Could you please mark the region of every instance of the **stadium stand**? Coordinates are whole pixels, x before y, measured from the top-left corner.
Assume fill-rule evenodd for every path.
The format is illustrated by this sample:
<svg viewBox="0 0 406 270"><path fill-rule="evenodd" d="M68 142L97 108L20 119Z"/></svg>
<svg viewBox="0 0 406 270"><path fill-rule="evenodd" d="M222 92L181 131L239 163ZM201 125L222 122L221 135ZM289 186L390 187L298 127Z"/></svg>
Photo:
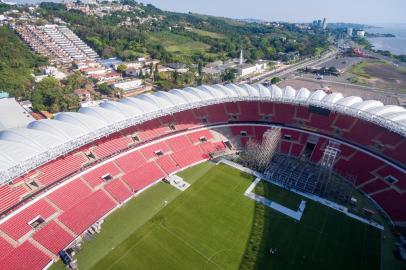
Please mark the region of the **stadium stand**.
<svg viewBox="0 0 406 270"><path fill-rule="evenodd" d="M114 199L120 203L122 203L128 199L132 194L130 190L126 186L120 179L117 179L110 182L106 185L105 184L104 189L110 193L113 197Z"/></svg>
<svg viewBox="0 0 406 270"><path fill-rule="evenodd" d="M180 169L179 168L177 165L169 155L165 155L167 156L163 156L157 159L156 162L163 171L168 175Z"/></svg>
<svg viewBox="0 0 406 270"><path fill-rule="evenodd" d="M203 153L199 146L192 146L188 148L180 151L173 154L172 155L173 158L179 166L183 168L200 161L209 157Z"/></svg>
<svg viewBox="0 0 406 270"><path fill-rule="evenodd" d="M75 238L66 231L59 225L54 221L52 221L46 225L40 230L34 234L33 239L34 239L54 254L56 254L70 244Z"/></svg>
<svg viewBox="0 0 406 270"><path fill-rule="evenodd" d="M171 150L168 145L164 142L159 142L145 147L140 150L144 157L148 160L159 156L167 153L171 151Z"/></svg>
<svg viewBox="0 0 406 270"><path fill-rule="evenodd" d="M51 200L57 207L63 210L67 210L68 209L79 202L92 193L92 191L79 177L64 186L54 191L46 197Z"/></svg>
<svg viewBox="0 0 406 270"><path fill-rule="evenodd" d="M187 134L188 137L193 144L197 143L201 141L201 138L203 138L207 140L211 140L213 138L212 135L209 130L205 129L199 131Z"/></svg>
<svg viewBox="0 0 406 270"><path fill-rule="evenodd" d="M101 141L98 142L97 145L92 151L97 157L102 158L110 155L128 147L129 144L132 143L132 139L128 137L123 137L120 135L109 138L106 138Z"/></svg>
<svg viewBox="0 0 406 270"><path fill-rule="evenodd" d="M321 91L311 92L290 90L281 92L273 87L257 86L258 94L248 92L236 85L212 88L217 94L210 99L190 90L187 103L192 107L179 110L159 103L158 99L145 107L146 114L138 115L137 121L123 124L114 120L105 124L85 111L77 113L62 113L49 122L38 121L29 127L56 135L64 134L66 138L66 150L59 144L37 142L34 138L25 141L15 138L22 146L13 152L15 145L0 136L0 179L3 183L0 187L0 210L3 214L0 224L0 229L5 238L0 237L0 269L42 269L52 259L42 251L38 243L55 255L75 237L69 230L79 235L115 208L137 192L169 174L210 158L210 154L224 151L225 145L210 129L218 124L229 127L230 142L236 138L243 146L251 137L261 141L262 135L270 127L265 125L280 124L282 131L281 151L292 156L302 157L306 154L315 164L319 161L329 140L339 140L341 153L334 170L342 176L351 175L355 177L357 187L371 196L376 203L386 212L395 223L404 224L406 220L406 178L405 174L406 156L405 125L394 118L386 117L380 109L402 111L391 108L366 101L350 104L346 98L334 103L322 102L330 96ZM106 134L91 137L94 132L102 127ZM91 139L79 143L75 140L84 134ZM95 154L93 159L86 157L88 150ZM105 174L110 174L113 179L101 179ZM35 162L38 157L45 157L39 164ZM38 187L29 186L32 181L38 183ZM7 240L6 236L14 240L13 246ZM100 167L100 158L106 163ZM27 155L36 159L25 160ZM109 112L107 107L99 109ZM33 260L21 259L29 257ZM145 121L139 120L145 116ZM58 149L50 147L57 145Z"/></svg>
<svg viewBox="0 0 406 270"><path fill-rule="evenodd" d="M5 239L1 238L0 239L0 261L13 251L14 247L8 242Z"/></svg>
<svg viewBox="0 0 406 270"><path fill-rule="evenodd" d="M83 154L79 153L78 154L70 155L56 159L38 169L43 173L38 179L41 184L45 186L53 183L62 178L67 176L80 169L83 163L87 161Z"/></svg>
<svg viewBox="0 0 406 270"><path fill-rule="evenodd" d="M123 169L126 173L138 168L143 165L146 161L146 160L140 151L135 151L121 157L116 160L115 161L121 169Z"/></svg>
<svg viewBox="0 0 406 270"><path fill-rule="evenodd" d="M131 172L126 174L122 179L132 188L133 192L136 192L142 189L165 176L164 172L153 162L149 162L151 163L147 163L141 168L134 170Z"/></svg>
<svg viewBox="0 0 406 270"><path fill-rule="evenodd" d="M110 180L119 174L120 172L119 168L118 168L114 163L110 162L103 165L84 175L83 178L85 180L94 188L103 183Z"/></svg>
<svg viewBox="0 0 406 270"><path fill-rule="evenodd" d="M0 204L0 212L1 212L9 208L19 202L24 194L26 194L27 191L25 187L20 185L20 186L13 187L8 185L2 185L4 186L0 186L0 199L1 197Z"/></svg>
<svg viewBox="0 0 406 270"><path fill-rule="evenodd" d="M14 270L18 269L25 270L38 269L42 269L50 263L51 259L45 253L36 248L29 242L27 241L15 249L8 255L0 261L0 269L5 270Z"/></svg>
<svg viewBox="0 0 406 270"><path fill-rule="evenodd" d="M110 211L115 208L115 204L103 190L100 190L93 193L89 196L82 200L58 217L59 220L74 232L77 234L81 234L88 228L97 221Z"/></svg>
<svg viewBox="0 0 406 270"><path fill-rule="evenodd" d="M44 200L40 200L26 208L17 214L8 219L0 225L0 230L2 231L12 238L17 241L31 231L36 227L41 225L41 223L45 222L50 216L56 213L56 210L48 203Z"/></svg>

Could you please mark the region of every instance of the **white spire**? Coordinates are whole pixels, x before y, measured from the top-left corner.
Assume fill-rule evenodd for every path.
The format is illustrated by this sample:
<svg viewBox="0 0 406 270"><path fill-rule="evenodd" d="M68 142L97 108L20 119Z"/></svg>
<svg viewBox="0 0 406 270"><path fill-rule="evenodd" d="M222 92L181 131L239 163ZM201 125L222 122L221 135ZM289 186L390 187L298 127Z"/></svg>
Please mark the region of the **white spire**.
<svg viewBox="0 0 406 270"><path fill-rule="evenodd" d="M243 54L243 50L241 49L240 53L239 64L242 65L244 61Z"/></svg>

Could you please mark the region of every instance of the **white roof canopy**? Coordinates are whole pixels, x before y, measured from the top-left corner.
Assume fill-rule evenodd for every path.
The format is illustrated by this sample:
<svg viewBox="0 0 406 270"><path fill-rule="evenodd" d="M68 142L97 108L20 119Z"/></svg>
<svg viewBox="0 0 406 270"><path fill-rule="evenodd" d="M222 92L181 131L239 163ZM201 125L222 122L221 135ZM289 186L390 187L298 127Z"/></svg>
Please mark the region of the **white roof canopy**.
<svg viewBox="0 0 406 270"><path fill-rule="evenodd" d="M241 85L229 84L225 86L219 84L210 86L189 87L182 90L174 89L167 92L159 92L152 94L143 94L133 98L125 98L117 102L113 101L105 101L98 107L83 108L76 112L65 112L57 114L54 120L45 120L33 121L25 128L12 129L0 132L0 183L9 181L25 172L50 160L98 139L126 128L166 114L212 104L253 100L284 103L319 106L373 122L401 135L406 136L406 110L402 107L391 105L384 106L380 101L371 100L363 101L360 97L354 96L345 97L340 93L327 94L321 90L310 92L307 88L302 88L298 91L288 86L282 90L276 84L269 87L259 84L254 86L246 84Z"/></svg>

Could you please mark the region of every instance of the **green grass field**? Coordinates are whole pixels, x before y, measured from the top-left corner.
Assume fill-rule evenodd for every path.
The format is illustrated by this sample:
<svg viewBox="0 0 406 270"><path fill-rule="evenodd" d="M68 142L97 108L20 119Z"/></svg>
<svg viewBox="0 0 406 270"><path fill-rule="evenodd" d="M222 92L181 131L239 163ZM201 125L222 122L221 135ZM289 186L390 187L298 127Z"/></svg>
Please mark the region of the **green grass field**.
<svg viewBox="0 0 406 270"><path fill-rule="evenodd" d="M189 37L184 36L169 32L170 31L163 31L161 32L151 33L150 38L149 36L151 42L158 43L162 45L167 51L181 55L192 55L195 53L199 53L206 52L210 47L209 45L199 41L195 41Z"/></svg>
<svg viewBox="0 0 406 270"><path fill-rule="evenodd" d="M268 182L264 181L260 181L256 186L254 190L254 193L258 195L262 196L282 205L295 211L297 210L301 202L301 198L295 194L287 190L279 188L279 187Z"/></svg>
<svg viewBox="0 0 406 270"><path fill-rule="evenodd" d="M220 33L212 32L200 29L194 28L190 28L192 29L188 30L202 36L206 36L217 39L225 39L225 35L224 35Z"/></svg>
<svg viewBox="0 0 406 270"><path fill-rule="evenodd" d="M101 233L91 243L86 243L83 250L77 256L80 269L334 269L380 269L380 231L345 216L319 204L308 201L302 220L297 222L244 196L244 192L253 181L253 177L225 165L217 165L207 162L186 170L179 175L192 184L188 190L181 192L166 184L160 183L144 192L108 217L103 224ZM301 200L301 197L274 186L262 185L255 191L286 206ZM269 248L276 248L279 254L272 257L269 253ZM62 269L62 263L57 263L52 269ZM168 204L164 205L166 199Z"/></svg>

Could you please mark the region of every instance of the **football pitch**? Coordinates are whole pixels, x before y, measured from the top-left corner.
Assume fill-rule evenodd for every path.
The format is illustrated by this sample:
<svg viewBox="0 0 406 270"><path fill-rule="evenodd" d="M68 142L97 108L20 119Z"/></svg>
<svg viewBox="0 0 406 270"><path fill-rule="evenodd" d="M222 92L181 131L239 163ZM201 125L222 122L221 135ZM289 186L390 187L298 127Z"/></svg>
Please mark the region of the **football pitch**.
<svg viewBox="0 0 406 270"><path fill-rule="evenodd" d="M225 165L216 165L206 162L178 174L192 184L185 192L180 192L168 184L160 183L144 192L108 217L102 227L102 232L93 241L86 243L77 256L80 269L263 269L380 269L380 241L381 231L352 219L336 211L306 199L307 203L302 219L298 222L245 196L244 192L255 178ZM293 207L304 198L275 186L258 185L255 192L271 200ZM275 255L270 255L270 249L278 250ZM60 263L53 267L61 269Z"/></svg>

